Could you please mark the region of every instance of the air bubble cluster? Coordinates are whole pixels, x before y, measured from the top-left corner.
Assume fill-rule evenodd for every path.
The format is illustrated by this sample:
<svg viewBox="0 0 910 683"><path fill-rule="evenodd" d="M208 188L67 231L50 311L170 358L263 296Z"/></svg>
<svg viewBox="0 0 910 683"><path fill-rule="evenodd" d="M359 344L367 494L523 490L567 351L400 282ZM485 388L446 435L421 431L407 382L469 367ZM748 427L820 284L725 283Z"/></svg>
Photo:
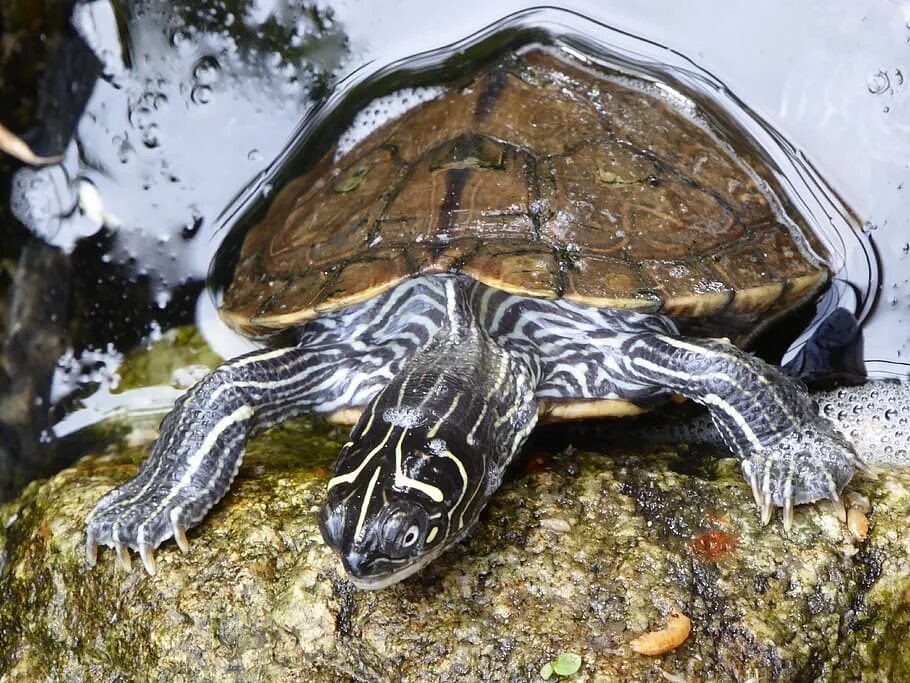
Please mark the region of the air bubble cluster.
<svg viewBox="0 0 910 683"><path fill-rule="evenodd" d="M838 429L848 437L861 458L870 465L910 466L910 383L883 381L813 393L821 414L832 421ZM651 442L686 442L708 444L724 447L724 443L708 414L679 422L669 419L656 426L652 423L640 433L636 432L633 438ZM629 437L629 427L620 428L618 438Z"/></svg>
<svg viewBox="0 0 910 683"><path fill-rule="evenodd" d="M145 90L139 95L131 99L128 105L128 119L131 127L138 132L139 138L144 146L150 149L158 148L161 144L161 134L159 125L156 121L160 112L168 106L168 97L162 90L167 87L167 83L162 79L157 80L149 78L145 83ZM132 158L133 150L126 135L116 135L112 141L118 148L118 157L122 163L128 163Z"/></svg>
<svg viewBox="0 0 910 683"><path fill-rule="evenodd" d="M910 465L910 383L888 382L872 382L860 386L840 388L815 395L822 414L832 420L840 430L849 436L860 456L868 463L904 466Z"/></svg>
<svg viewBox="0 0 910 683"><path fill-rule="evenodd" d="M436 98L446 91L443 87L418 87L403 89L378 98L372 101L357 114L348 129L339 137L337 148L336 159L346 154L359 142L385 123L397 118L410 109L422 103Z"/></svg>

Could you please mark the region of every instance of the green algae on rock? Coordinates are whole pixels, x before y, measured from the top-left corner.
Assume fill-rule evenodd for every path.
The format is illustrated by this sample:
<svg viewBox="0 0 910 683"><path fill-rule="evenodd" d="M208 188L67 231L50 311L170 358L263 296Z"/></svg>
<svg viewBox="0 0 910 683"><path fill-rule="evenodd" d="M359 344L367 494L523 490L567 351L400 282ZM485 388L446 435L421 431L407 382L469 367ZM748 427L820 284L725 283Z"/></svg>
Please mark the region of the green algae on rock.
<svg viewBox="0 0 910 683"><path fill-rule="evenodd" d="M207 344L197 327L188 325L169 330L153 341L127 355L117 373L120 378L116 388L118 392L140 387L155 385L171 385L185 387L197 380L201 373L206 373L217 365L222 360Z"/></svg>
<svg viewBox="0 0 910 683"><path fill-rule="evenodd" d="M694 468L690 451L661 447L599 454L568 449L554 456L533 452L494 499L474 536L415 578L381 592L355 592L321 538L315 521L331 465L346 430L305 419L254 437L234 488L212 513L213 518L190 533L191 550L186 556L172 545L158 555L158 575L151 579L138 566L124 574L112 553L103 556L94 571L87 571L81 525L100 493L135 473L145 449L111 447L44 482L32 483L18 499L0 508L0 667L4 681L141 678L153 680L446 680L457 676L480 680L539 680L540 668L566 650L581 654L583 664L573 680L651 681L666 673L694 680L854 680L907 670L905 597L910 591L910 472L895 470L854 486L873 503L869 539L859 546L824 505L802 508L790 535L760 526L734 460L705 455ZM693 620L693 633L679 649L658 659L635 656L627 644L678 608ZM708 534L723 534L736 543L715 543L710 554L695 540Z"/></svg>

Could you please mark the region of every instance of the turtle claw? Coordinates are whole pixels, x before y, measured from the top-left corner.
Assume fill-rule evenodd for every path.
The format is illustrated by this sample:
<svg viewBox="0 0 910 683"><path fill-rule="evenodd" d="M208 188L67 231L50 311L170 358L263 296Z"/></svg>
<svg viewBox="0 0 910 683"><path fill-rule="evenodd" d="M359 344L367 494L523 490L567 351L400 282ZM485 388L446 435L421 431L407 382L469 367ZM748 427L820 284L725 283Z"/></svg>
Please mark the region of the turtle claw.
<svg viewBox="0 0 910 683"><path fill-rule="evenodd" d="M149 575L154 576L157 571L157 565L154 551L150 545L146 544L141 544L139 548L139 553L144 567Z"/></svg>
<svg viewBox="0 0 910 683"><path fill-rule="evenodd" d="M186 535L186 529L173 522L172 523L172 530L173 536L181 552L185 554L188 553L190 549L189 542Z"/></svg>
<svg viewBox="0 0 910 683"><path fill-rule="evenodd" d="M825 418L817 418L786 434L771 446L756 451L742 461L742 469L758 505L762 526L770 521L774 506L783 508L783 525L787 533L793 528L795 506L829 498L833 501L838 519L846 523L846 511L840 492L848 482L857 468L863 466L849 442Z"/></svg>
<svg viewBox="0 0 910 683"><path fill-rule="evenodd" d="M794 518L794 507L792 493L789 495L784 498L783 514L783 524L785 533L789 534L791 532Z"/></svg>
<svg viewBox="0 0 910 683"><path fill-rule="evenodd" d="M842 524L846 524L847 520L847 514L845 505L843 499L835 490L832 493L830 497L834 510L835 514Z"/></svg>
<svg viewBox="0 0 910 683"><path fill-rule="evenodd" d="M758 475L753 470L748 477L755 503L757 507L761 508L763 503L763 498L761 491Z"/></svg>
<svg viewBox="0 0 910 683"><path fill-rule="evenodd" d="M792 529L794 511L793 486L794 468L792 462L784 484L783 499L783 524L785 533L789 534Z"/></svg>
<svg viewBox="0 0 910 683"><path fill-rule="evenodd" d="M114 545L119 564L126 572L130 572L132 568L131 560L128 548L124 543L115 542Z"/></svg>
<svg viewBox="0 0 910 683"><path fill-rule="evenodd" d="M87 562L90 567L94 567L97 563L98 551L98 543L92 534L88 533L86 535L86 552Z"/></svg>
<svg viewBox="0 0 910 683"><path fill-rule="evenodd" d="M169 514L171 533L181 552L185 554L189 552L190 547L186 534L186 527L181 524L178 520L177 509L172 509Z"/></svg>
<svg viewBox="0 0 910 683"><path fill-rule="evenodd" d="M116 550L121 566L129 570L129 548L137 552L148 574L155 575L158 567L154 551L163 543L173 537L181 551L186 554L189 550L186 519L192 515L198 514L197 502L191 491L175 495L168 505L162 504L161 500L169 495L171 483L154 488L140 496L136 494L132 480L101 500L87 520L86 537L86 547L90 566L97 555L97 545L112 547Z"/></svg>
<svg viewBox="0 0 910 683"><path fill-rule="evenodd" d="M761 522L762 526L766 526L770 521L773 509L773 504L770 492L769 492L764 495L761 507Z"/></svg>

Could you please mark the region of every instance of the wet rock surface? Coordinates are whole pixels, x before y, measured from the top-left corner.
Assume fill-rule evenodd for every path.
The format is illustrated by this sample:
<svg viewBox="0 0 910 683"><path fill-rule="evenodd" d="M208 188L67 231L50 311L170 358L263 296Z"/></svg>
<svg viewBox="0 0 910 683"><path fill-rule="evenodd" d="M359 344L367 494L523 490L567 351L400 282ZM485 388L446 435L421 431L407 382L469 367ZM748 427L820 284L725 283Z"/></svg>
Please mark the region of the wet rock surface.
<svg viewBox="0 0 910 683"><path fill-rule="evenodd" d="M532 447L485 513L472 537L412 579L380 592L354 591L319 535L316 519L331 464L347 430L303 419L254 438L232 491L190 535L191 552L184 556L172 542L158 550L158 575L149 577L135 557L132 572L124 573L111 550L102 550L96 569L86 567L83 521L102 493L133 475L146 449L112 446L48 480L31 484L19 498L0 509L0 669L3 681L148 679L166 680L540 680L540 668L564 651L581 654L583 664L573 680L878 680L907 674L907 597L910 593L910 472L895 469L852 484L871 501L869 538L859 543L824 504L799 509L793 532L785 537L778 521L762 529L736 461L711 453L666 447L594 453L565 448L553 455ZM692 618L693 631L681 648L657 658L634 654L628 643L638 635L664 627L668 614L678 610Z"/></svg>

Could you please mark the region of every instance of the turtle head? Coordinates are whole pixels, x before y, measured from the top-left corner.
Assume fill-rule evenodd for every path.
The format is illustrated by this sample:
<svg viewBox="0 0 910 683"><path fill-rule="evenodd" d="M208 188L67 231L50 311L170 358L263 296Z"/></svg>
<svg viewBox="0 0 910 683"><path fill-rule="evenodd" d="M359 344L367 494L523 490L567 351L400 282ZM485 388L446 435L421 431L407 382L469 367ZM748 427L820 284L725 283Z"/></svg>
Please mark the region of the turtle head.
<svg viewBox="0 0 910 683"><path fill-rule="evenodd" d="M328 484L327 500L319 515L320 528L325 541L338 554L351 581L360 588L377 589L391 585L413 574L463 537L474 523L496 486L490 484L491 475L483 449L484 440L469 438L456 411L435 410L429 405L383 407L381 399L369 406L352 432L352 439L342 449L334 468L335 475Z"/></svg>

